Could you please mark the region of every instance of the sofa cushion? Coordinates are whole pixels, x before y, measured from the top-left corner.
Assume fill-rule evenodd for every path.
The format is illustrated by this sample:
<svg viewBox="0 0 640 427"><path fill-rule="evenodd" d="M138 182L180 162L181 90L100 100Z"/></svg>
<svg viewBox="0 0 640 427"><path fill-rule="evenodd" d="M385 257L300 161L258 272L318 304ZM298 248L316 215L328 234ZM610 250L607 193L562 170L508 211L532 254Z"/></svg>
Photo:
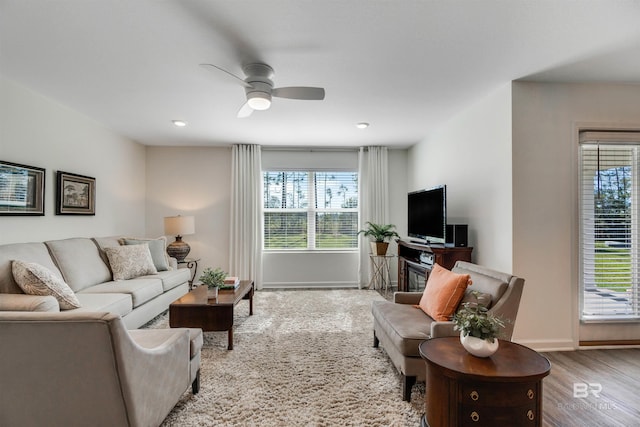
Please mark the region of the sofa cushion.
<svg viewBox="0 0 640 427"><path fill-rule="evenodd" d="M26 262L34 262L39 264L51 271L58 278L63 279L62 275L52 259L47 246L43 243L16 243L10 244L0 245L0 293L22 294L24 293L15 281L12 272L12 260L17 259Z"/></svg>
<svg viewBox="0 0 640 427"><path fill-rule="evenodd" d="M474 289L473 290L468 288L465 292L463 297L458 306L458 310L459 309L463 308L463 304L467 303L471 306L481 306L487 308L487 309L491 307L492 297L489 293L483 293L479 292Z"/></svg>
<svg viewBox="0 0 640 427"><path fill-rule="evenodd" d="M425 340L430 338L432 319L428 316L420 309L408 304L398 304L388 301L374 301L372 304L372 311L375 321L392 342L394 347L398 349L403 355L411 357L420 357L418 346Z"/></svg>
<svg viewBox="0 0 640 427"><path fill-rule="evenodd" d="M53 296L59 303L60 309L65 310L79 308L80 304L73 292L65 282L46 268L36 263L26 263L15 259L12 263L12 272L15 280L24 292L29 295L48 296Z"/></svg>
<svg viewBox="0 0 640 427"><path fill-rule="evenodd" d="M125 245L148 244L152 259L157 271L165 271L171 269L169 262L169 257L166 251L167 241L166 237L163 236L155 239L143 238L135 238L125 237L120 240L121 244Z"/></svg>
<svg viewBox="0 0 640 427"><path fill-rule="evenodd" d="M140 279L151 279L153 278L162 280L162 287L165 292L178 286L189 281L191 277L190 274L190 270L185 268L171 270L158 272L157 274L145 276L141 276Z"/></svg>
<svg viewBox="0 0 640 427"><path fill-rule="evenodd" d="M87 287L100 283L111 280L111 273L109 269L102 259L96 245L91 239L85 238L71 238L61 240L49 241L45 242L50 252L52 257L58 266L66 283L76 292Z"/></svg>
<svg viewBox="0 0 640 427"><path fill-rule="evenodd" d="M107 255L111 269L113 273L113 280L117 281L130 279L145 275L157 273L150 253L148 243L143 244L104 248L104 250Z"/></svg>
<svg viewBox="0 0 640 427"><path fill-rule="evenodd" d="M429 275L419 306L427 315L437 321L445 321L450 320L464 295L465 290L470 283L470 278L469 274L462 274L454 273L442 267L435 263Z"/></svg>
<svg viewBox="0 0 640 427"><path fill-rule="evenodd" d="M58 301L52 296L40 296L21 294L2 294L0 297L0 311L20 311L43 312L60 312L60 307Z"/></svg>
<svg viewBox="0 0 640 427"><path fill-rule="evenodd" d="M150 278L137 278L121 281L112 281L93 286L82 290L77 294L108 294L112 293L121 294L130 294L133 307L135 308L147 302L163 293L162 280Z"/></svg>
<svg viewBox="0 0 640 427"><path fill-rule="evenodd" d="M104 263L110 268L109 263L108 257L104 251L105 248L110 247L117 247L121 246L121 241L120 243L121 237L119 236L110 236L106 237L97 237L91 238L97 246L101 257Z"/></svg>
<svg viewBox="0 0 640 427"><path fill-rule="evenodd" d="M474 264L465 263L465 268L455 267L451 270L454 272L470 274L473 283L472 290L491 295L491 302L490 307L494 305L500 299L507 289L509 283L513 277L512 275L490 270Z"/></svg>
<svg viewBox="0 0 640 427"><path fill-rule="evenodd" d="M123 317L130 313L133 309L132 301L132 297L130 294L118 293L105 293L101 294L97 293L84 293L81 291L75 295L83 306L73 311L92 312L107 312L117 314Z"/></svg>

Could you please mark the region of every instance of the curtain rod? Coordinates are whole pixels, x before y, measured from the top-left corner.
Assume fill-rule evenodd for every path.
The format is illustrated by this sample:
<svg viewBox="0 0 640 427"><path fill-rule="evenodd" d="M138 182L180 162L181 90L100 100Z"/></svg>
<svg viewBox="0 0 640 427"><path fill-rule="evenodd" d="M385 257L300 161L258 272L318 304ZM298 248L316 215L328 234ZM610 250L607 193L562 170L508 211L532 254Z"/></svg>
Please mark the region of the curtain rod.
<svg viewBox="0 0 640 427"><path fill-rule="evenodd" d="M298 147L276 146L261 146L261 151L289 151L312 152L358 152L362 149L367 149L373 146L351 147ZM374 147L380 147L379 145Z"/></svg>
<svg viewBox="0 0 640 427"><path fill-rule="evenodd" d="M268 146L263 146L260 148L264 151L289 151L312 152L355 152L359 151L359 147L348 148L342 147L288 147L284 146L280 147Z"/></svg>

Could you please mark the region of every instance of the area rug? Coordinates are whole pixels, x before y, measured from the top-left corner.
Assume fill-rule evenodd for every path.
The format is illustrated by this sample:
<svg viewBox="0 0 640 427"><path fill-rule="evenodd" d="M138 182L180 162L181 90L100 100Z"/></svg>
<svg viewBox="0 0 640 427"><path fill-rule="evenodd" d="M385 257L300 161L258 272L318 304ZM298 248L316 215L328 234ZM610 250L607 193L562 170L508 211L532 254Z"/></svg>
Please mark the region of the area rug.
<svg viewBox="0 0 640 427"><path fill-rule="evenodd" d="M411 403L401 399L401 380L382 348L373 348L371 302L384 299L374 290L348 290L293 290L256 292L254 298L254 316L248 316L248 301L241 301L235 309L234 350L227 351L227 332L206 332L202 353L200 394L192 395L189 389L164 421L164 426L417 426L424 411L424 391L421 384L414 386ZM164 313L145 327L154 328L168 327L168 314Z"/></svg>

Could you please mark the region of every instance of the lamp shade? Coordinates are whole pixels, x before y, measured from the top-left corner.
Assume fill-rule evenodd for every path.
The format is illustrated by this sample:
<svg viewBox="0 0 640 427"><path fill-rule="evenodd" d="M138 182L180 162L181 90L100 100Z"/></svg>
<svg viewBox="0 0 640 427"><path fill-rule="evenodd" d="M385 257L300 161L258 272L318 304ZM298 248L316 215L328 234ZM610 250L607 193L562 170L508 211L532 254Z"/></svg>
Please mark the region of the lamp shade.
<svg viewBox="0 0 640 427"><path fill-rule="evenodd" d="M164 229L166 235L180 236L194 234L195 232L195 225L194 216L179 216L165 217L164 220Z"/></svg>

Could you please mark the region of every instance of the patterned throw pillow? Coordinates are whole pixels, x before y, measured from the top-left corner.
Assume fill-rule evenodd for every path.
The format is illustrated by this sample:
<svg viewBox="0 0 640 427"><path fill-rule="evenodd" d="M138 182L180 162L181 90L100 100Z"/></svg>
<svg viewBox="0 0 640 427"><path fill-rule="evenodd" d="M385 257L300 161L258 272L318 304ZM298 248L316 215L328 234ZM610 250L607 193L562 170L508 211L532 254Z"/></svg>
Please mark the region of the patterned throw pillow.
<svg viewBox="0 0 640 427"><path fill-rule="evenodd" d="M163 235L162 237L155 239L144 238L126 237L119 240L122 245L131 245L147 243L155 266L158 271L172 270L169 264L169 258L166 252L167 240Z"/></svg>
<svg viewBox="0 0 640 427"><path fill-rule="evenodd" d="M48 268L36 263L29 263L16 260L12 260L12 272L14 279L19 286L26 294L44 296L53 296L58 300L60 308L64 310L78 308L81 306L77 298L71 288L61 279L56 276Z"/></svg>
<svg viewBox="0 0 640 427"><path fill-rule="evenodd" d="M157 274L157 270L152 259L148 244L144 243L145 244L128 245L116 247L106 247L104 250L108 258L113 274L113 280L126 280L141 276L152 274Z"/></svg>

